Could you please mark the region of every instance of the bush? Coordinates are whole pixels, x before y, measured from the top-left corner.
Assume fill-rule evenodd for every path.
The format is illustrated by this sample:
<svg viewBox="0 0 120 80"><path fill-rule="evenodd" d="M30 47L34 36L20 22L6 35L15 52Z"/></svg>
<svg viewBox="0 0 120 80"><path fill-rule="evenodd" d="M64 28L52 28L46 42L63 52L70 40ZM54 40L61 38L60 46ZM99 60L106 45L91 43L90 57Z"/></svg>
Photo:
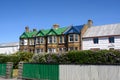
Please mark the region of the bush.
<svg viewBox="0 0 120 80"><path fill-rule="evenodd" d="M95 51L86 50L84 51L71 51L65 54L48 54L40 55L42 54L35 55L33 56L32 61L35 62L40 63L38 62L43 63L58 63L67 64L65 63L69 64L67 63L72 64L120 64L120 51L112 50L113 51L109 50L105 50Z"/></svg>
<svg viewBox="0 0 120 80"><path fill-rule="evenodd" d="M13 68L18 68L18 63L21 61L26 62L30 62L31 59L33 55L33 53L23 52L16 52L18 53L8 55L6 54L0 54L0 63L13 62Z"/></svg>

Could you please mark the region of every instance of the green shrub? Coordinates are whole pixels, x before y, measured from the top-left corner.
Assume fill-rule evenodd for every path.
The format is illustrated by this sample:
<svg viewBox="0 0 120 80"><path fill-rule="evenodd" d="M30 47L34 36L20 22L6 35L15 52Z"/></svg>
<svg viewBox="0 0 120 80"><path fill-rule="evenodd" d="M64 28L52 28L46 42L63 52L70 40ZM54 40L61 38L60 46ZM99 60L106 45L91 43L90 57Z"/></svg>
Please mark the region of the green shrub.
<svg viewBox="0 0 120 80"><path fill-rule="evenodd" d="M109 50L104 50L94 51L87 50L83 51L71 51L67 53L61 54L45 54L44 56L40 54L39 53L39 57L38 55L34 56L34 58L33 62L48 63L60 63L67 64L65 63L69 64L67 63L72 64L119 64L120 62L120 51L112 50L113 51Z"/></svg>
<svg viewBox="0 0 120 80"><path fill-rule="evenodd" d="M11 55L4 54L0 54L0 63L13 62L13 66L14 68L18 68L18 63L21 61L26 62L30 62L31 59L33 55L33 53L23 52L16 52L18 53L10 54Z"/></svg>

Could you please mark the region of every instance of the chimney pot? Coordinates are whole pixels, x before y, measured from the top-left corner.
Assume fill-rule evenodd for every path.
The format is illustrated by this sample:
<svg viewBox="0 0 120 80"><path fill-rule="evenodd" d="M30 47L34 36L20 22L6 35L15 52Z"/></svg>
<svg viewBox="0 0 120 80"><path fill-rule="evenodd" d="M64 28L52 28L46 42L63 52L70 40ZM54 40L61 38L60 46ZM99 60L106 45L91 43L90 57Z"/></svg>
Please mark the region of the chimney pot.
<svg viewBox="0 0 120 80"><path fill-rule="evenodd" d="M90 27L93 25L93 21L89 19L87 25L88 23L89 28Z"/></svg>
<svg viewBox="0 0 120 80"><path fill-rule="evenodd" d="M27 32L29 32L29 27L27 25L25 28L26 33Z"/></svg>
<svg viewBox="0 0 120 80"><path fill-rule="evenodd" d="M33 29L33 32L37 31L37 29Z"/></svg>
<svg viewBox="0 0 120 80"><path fill-rule="evenodd" d="M59 27L59 25L58 24L54 24L53 27L53 29L58 29Z"/></svg>

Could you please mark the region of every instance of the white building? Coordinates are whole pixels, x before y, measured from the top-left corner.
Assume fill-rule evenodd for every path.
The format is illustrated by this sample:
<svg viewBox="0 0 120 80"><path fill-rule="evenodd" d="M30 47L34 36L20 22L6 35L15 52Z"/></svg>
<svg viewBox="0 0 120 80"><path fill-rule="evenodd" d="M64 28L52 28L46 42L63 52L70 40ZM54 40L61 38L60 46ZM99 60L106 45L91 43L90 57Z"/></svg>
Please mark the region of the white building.
<svg viewBox="0 0 120 80"><path fill-rule="evenodd" d="M13 42L15 43L6 43L0 44L0 54L11 54L16 52L19 51L19 43L17 42Z"/></svg>
<svg viewBox="0 0 120 80"><path fill-rule="evenodd" d="M82 46L83 50L98 49L108 49L106 50L113 49L120 49L120 24L111 24L109 25L95 26L93 26L89 27L83 36L83 43L82 41L83 48Z"/></svg>

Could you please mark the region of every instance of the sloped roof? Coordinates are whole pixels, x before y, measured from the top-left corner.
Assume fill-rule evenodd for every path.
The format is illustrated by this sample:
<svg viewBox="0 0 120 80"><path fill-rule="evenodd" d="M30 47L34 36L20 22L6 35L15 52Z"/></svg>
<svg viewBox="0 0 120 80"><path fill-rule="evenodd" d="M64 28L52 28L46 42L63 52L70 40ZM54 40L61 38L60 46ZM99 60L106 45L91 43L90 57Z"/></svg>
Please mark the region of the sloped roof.
<svg viewBox="0 0 120 80"><path fill-rule="evenodd" d="M72 26L67 29L63 34L66 34L75 33L79 34L81 30L83 27L83 25L80 25L76 26Z"/></svg>
<svg viewBox="0 0 120 80"><path fill-rule="evenodd" d="M120 24L109 24L109 25L95 26L93 26L87 29L87 30L83 36L83 38L88 37L95 37L106 36L119 35L120 35Z"/></svg>
<svg viewBox="0 0 120 80"><path fill-rule="evenodd" d="M37 33L37 31L32 31L28 32L24 32L20 37L21 38L29 38L34 37Z"/></svg>
<svg viewBox="0 0 120 80"><path fill-rule="evenodd" d="M46 34L51 30L49 29L47 30L40 30L37 34L36 36L46 36Z"/></svg>
<svg viewBox="0 0 120 80"><path fill-rule="evenodd" d="M12 42L10 43L0 43L0 48L3 47L12 47L19 46L19 42Z"/></svg>
<svg viewBox="0 0 120 80"><path fill-rule="evenodd" d="M48 33L47 35L61 35L67 28L68 27L64 27L56 29L51 29Z"/></svg>

